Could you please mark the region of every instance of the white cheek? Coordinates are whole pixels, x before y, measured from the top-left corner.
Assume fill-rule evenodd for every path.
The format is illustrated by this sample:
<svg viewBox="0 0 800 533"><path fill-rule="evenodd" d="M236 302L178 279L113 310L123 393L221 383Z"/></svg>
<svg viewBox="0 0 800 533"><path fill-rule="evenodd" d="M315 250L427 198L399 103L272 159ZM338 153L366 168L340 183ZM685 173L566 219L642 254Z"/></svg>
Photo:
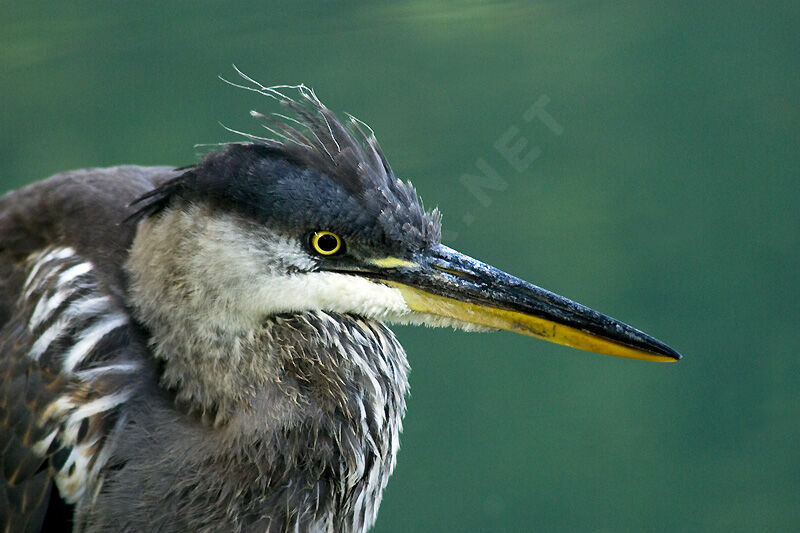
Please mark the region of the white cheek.
<svg viewBox="0 0 800 533"><path fill-rule="evenodd" d="M312 272L263 279L246 300L246 304L251 313L266 315L282 313L321 310L343 313L350 313L381 320L398 320L411 312L399 290L358 276L327 272Z"/></svg>
<svg viewBox="0 0 800 533"><path fill-rule="evenodd" d="M254 230L235 217L217 216L210 219L194 236L190 253L184 260L189 266L189 279L200 280L182 295L188 297L196 311L203 319L225 328L251 327L270 315L314 311L324 311L353 314L373 319L403 324L422 324L434 327L453 327L459 329L484 331L489 329L449 318L412 311L398 289L357 275L315 271L316 261L296 239L259 228Z"/></svg>
<svg viewBox="0 0 800 533"><path fill-rule="evenodd" d="M352 314L402 325L424 325L430 327L448 327L465 331L494 331L494 329L450 318L411 310L399 290L371 280L350 275L326 272L315 272L269 279L259 289L252 292L252 296L246 298L247 312L254 316L262 316L283 313L311 311L327 311Z"/></svg>

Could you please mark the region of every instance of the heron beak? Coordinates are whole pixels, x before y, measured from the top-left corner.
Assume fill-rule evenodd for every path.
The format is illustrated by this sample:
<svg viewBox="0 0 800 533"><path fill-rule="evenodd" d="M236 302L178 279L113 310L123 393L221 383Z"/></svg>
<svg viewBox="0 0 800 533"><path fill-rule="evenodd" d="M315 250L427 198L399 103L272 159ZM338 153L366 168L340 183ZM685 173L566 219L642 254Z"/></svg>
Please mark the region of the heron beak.
<svg viewBox="0 0 800 533"><path fill-rule="evenodd" d="M380 267L377 276L388 284L399 289L410 309L418 312L527 335L590 352L635 359L663 362L674 362L681 358L679 353L652 337L630 326L568 299L555 294L440 244L411 261L383 259L374 260L374 266Z"/></svg>

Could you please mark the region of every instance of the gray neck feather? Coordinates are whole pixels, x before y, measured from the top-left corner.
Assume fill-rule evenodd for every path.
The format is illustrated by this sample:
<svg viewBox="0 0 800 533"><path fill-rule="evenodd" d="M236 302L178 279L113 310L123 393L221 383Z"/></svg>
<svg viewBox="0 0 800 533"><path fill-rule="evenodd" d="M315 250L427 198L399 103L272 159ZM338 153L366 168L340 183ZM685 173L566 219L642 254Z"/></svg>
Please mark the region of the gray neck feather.
<svg viewBox="0 0 800 533"><path fill-rule="evenodd" d="M208 238L210 212L205 217L186 210L169 209L159 216L141 222L127 265L134 312L138 320L148 329L153 353L163 364L162 385L174 391L178 402L201 414L206 421L237 442L263 442L263 447L241 446L237 454L254 454L253 450L270 450L271 457L243 458L244 462L267 462L273 470L247 482L263 493L253 514L263 513L271 495L280 494L281 506L308 506L307 512L293 515L301 527L353 531L362 531L373 523L382 491L394 466L405 405L408 366L405 353L389 329L380 322L353 315L314 310L257 317L242 316L228 294L244 294L235 284L236 272L218 276L213 257L197 257L198 251L209 248L201 241ZM306 487L285 495L286 487Z"/></svg>

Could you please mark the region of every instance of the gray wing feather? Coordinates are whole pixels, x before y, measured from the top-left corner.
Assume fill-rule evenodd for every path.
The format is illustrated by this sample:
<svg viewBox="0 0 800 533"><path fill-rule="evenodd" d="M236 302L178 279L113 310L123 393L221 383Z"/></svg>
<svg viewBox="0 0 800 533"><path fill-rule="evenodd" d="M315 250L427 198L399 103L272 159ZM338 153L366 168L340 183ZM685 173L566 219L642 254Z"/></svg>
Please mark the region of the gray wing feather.
<svg viewBox="0 0 800 533"><path fill-rule="evenodd" d="M72 487L70 478L77 462L90 472L99 455L125 404L107 401L113 408L82 418L77 414L81 406L102 401L130 384L131 376L96 371L99 365L148 358L133 325L122 328L87 352L76 364L73 373L61 353L80 338L81 331L75 327L101 328L110 321L102 316L87 316L70 331L67 327L41 350L35 349L35 342L58 325L59 316L92 297L120 316L126 316L124 271L123 267L136 225L122 223L133 210L128 204L179 173L171 168L124 166L105 169L89 169L66 172L0 197L0 531L38 531L43 523L53 480L62 475L62 485L80 492L84 487ZM71 276L46 276L47 272L31 272L48 250L72 250L63 265L54 260L44 265L58 274L75 265L74 286L56 285ZM52 313L42 313L43 303L53 306ZM91 272L79 269L82 264L91 265ZM75 449L88 456L84 464Z"/></svg>

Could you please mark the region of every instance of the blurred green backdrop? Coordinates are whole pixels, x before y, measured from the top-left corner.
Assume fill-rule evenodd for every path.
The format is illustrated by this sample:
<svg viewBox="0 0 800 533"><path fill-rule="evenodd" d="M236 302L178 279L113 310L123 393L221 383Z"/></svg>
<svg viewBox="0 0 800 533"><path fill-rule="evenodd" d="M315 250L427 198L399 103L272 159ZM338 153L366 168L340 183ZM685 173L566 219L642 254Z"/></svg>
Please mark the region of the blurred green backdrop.
<svg viewBox="0 0 800 533"><path fill-rule="evenodd" d="M5 191L65 169L126 163L184 165L196 160L195 144L238 140L217 124L257 132L248 110L274 111L271 101L224 85L215 76L233 77L232 63L265 84L306 82L333 110L351 112L374 127L398 175L412 178L428 205L443 209L449 245L647 330L686 355L677 365L660 365L591 355L509 334L470 334L397 327L412 362L412 391L398 467L387 489L375 531L800 531L800 335L800 209L800 105L800 12L797 2L573 2L384 1L372 2L193 2L3 2L0 23L0 190ZM496 172L495 187L472 192L459 179L488 165ZM526 164L512 165L494 145L521 141ZM550 121L524 115L537 102L549 113Z"/></svg>

